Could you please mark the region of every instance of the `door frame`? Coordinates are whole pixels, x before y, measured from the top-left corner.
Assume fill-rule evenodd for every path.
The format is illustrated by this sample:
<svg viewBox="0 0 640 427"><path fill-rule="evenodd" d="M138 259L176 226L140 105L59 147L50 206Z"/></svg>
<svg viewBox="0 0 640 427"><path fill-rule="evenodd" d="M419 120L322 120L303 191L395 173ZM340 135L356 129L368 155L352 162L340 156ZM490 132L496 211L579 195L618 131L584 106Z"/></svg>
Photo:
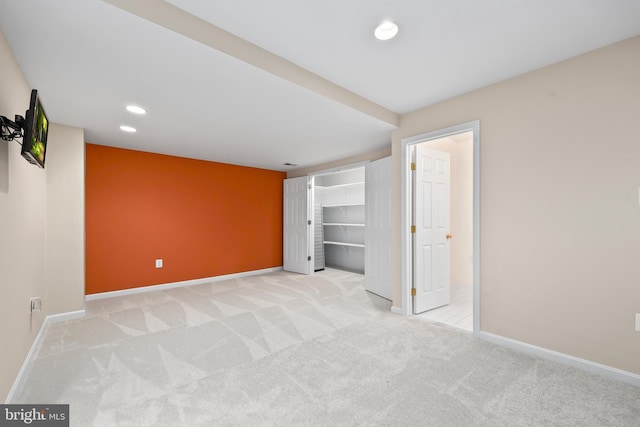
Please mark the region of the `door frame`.
<svg viewBox="0 0 640 427"><path fill-rule="evenodd" d="M413 197L412 193L411 154L411 147L416 144L469 131L473 132L473 334L477 336L480 331L480 120L465 123L401 139L400 143L401 155L401 289L401 300L400 313L408 316L413 315L411 290L413 281L412 237L410 227L412 223L412 205Z"/></svg>

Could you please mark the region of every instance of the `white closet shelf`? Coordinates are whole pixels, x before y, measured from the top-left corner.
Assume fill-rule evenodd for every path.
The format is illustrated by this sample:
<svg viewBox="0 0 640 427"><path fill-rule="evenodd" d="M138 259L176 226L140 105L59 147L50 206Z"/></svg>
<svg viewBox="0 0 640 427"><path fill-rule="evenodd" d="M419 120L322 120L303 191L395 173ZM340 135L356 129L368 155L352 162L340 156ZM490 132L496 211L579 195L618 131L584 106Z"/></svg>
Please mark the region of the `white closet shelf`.
<svg viewBox="0 0 640 427"><path fill-rule="evenodd" d="M349 243L341 242L328 241L324 241L324 244L336 245L341 246L355 247L359 247L364 248L364 244Z"/></svg>
<svg viewBox="0 0 640 427"><path fill-rule="evenodd" d="M322 205L322 207L327 208L340 208L345 207L360 206L364 206L364 203L356 203L354 204L342 204L326 205Z"/></svg>
<svg viewBox="0 0 640 427"><path fill-rule="evenodd" d="M366 225L363 223L324 223L321 225L326 226L346 226L359 227L363 227Z"/></svg>
<svg viewBox="0 0 640 427"><path fill-rule="evenodd" d="M326 185L321 187L328 188L336 188L347 187L351 187L359 185L363 185L365 184L364 180L363 182L355 182L342 184L330 185Z"/></svg>

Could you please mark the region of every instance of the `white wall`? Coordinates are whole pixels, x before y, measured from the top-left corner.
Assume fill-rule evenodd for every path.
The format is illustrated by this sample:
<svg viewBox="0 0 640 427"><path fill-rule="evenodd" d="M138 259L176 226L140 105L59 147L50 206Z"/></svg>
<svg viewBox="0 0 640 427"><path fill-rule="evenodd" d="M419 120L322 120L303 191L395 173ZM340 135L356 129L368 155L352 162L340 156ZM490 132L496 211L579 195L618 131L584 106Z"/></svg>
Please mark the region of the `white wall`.
<svg viewBox="0 0 640 427"><path fill-rule="evenodd" d="M10 143L0 141L0 150L4 159L5 168L0 170L0 179L3 189L0 193L0 261L0 340L2 347L0 354L0 400L4 400L44 319L44 312L30 317L29 301L31 297L45 297L47 292L46 281L46 171L31 165L21 157L19 143L15 141ZM4 35L0 34L0 114L12 119L15 114L24 115L29 105L30 90L9 48Z"/></svg>
<svg viewBox="0 0 640 427"><path fill-rule="evenodd" d="M292 178L309 175L310 173L328 170L354 164L381 159L391 155L391 147L352 157L318 165L312 167L296 169L287 173L287 178Z"/></svg>
<svg viewBox="0 0 640 427"><path fill-rule="evenodd" d="M84 217L85 209L85 154L84 133L82 129L62 125L52 124L50 129L51 137L48 141L49 150L46 161L47 179L47 255L48 313L63 313L84 309L85 279Z"/></svg>
<svg viewBox="0 0 640 427"><path fill-rule="evenodd" d="M0 340L2 344L0 354L0 402L5 400L44 320L47 315L83 309L84 287L84 146L82 130L51 124L49 136L45 169L39 169L21 158L19 142L0 142L0 296ZM3 35L0 31L0 114L12 118L16 114L24 115L29 103L30 89ZM43 311L30 316L30 297L41 297ZM46 94L43 94L43 103L46 108Z"/></svg>

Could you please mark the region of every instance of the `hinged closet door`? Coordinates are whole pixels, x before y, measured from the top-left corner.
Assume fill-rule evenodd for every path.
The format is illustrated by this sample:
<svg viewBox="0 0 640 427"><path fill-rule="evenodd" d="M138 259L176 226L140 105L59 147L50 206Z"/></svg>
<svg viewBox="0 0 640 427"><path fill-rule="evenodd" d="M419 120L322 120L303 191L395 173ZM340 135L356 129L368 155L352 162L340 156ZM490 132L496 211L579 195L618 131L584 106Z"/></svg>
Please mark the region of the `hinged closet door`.
<svg viewBox="0 0 640 427"><path fill-rule="evenodd" d="M311 263L309 251L309 238L310 222L308 205L309 203L309 182L308 177L293 178L284 180L284 201L283 248L283 269L287 271L304 274L310 274L310 267Z"/></svg>
<svg viewBox="0 0 640 427"><path fill-rule="evenodd" d="M391 271L391 213L390 208L391 186L391 158L387 157L367 164L365 168L365 280L365 289L371 292L390 300L392 299Z"/></svg>

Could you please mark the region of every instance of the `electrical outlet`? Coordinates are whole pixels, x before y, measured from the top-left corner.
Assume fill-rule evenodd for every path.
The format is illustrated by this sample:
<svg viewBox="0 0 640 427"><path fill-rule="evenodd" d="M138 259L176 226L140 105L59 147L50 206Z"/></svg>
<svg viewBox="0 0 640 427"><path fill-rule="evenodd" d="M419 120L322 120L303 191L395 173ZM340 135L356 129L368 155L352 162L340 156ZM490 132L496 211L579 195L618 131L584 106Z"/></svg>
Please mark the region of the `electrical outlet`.
<svg viewBox="0 0 640 427"><path fill-rule="evenodd" d="M163 266L163 259L156 259L155 262L155 267L158 268L162 268Z"/></svg>
<svg viewBox="0 0 640 427"><path fill-rule="evenodd" d="M635 330L636 332L640 332L640 313L636 313L635 318Z"/></svg>
<svg viewBox="0 0 640 427"><path fill-rule="evenodd" d="M42 302L40 297L34 297L30 299L30 310L32 313L35 312L40 312L42 308Z"/></svg>

